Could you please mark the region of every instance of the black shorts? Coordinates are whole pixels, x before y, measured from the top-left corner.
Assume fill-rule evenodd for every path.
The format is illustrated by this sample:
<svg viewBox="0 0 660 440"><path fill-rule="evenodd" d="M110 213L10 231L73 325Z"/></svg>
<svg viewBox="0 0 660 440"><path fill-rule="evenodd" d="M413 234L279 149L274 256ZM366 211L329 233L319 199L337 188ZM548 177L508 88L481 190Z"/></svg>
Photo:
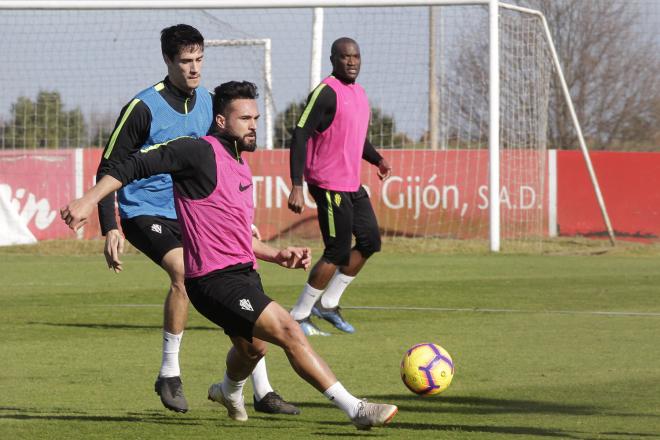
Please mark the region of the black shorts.
<svg viewBox="0 0 660 440"><path fill-rule="evenodd" d="M204 276L185 279L185 285L189 299L197 311L208 319L224 329L225 334L234 337L240 336L251 342L254 324L268 304L273 301L264 292L258 273L250 267L233 270L223 270L212 272Z"/></svg>
<svg viewBox="0 0 660 440"><path fill-rule="evenodd" d="M352 240L355 235L355 248L366 258L381 250L381 241L378 223L367 192L362 185L356 192L341 192L328 190L312 185L308 185L309 191L316 203L317 207L318 220L325 247L322 258L340 267L349 263Z"/></svg>
<svg viewBox="0 0 660 440"><path fill-rule="evenodd" d="M180 226L177 220L153 216L138 216L130 219L121 219L121 225L125 238L135 247L160 266L164 256L173 249L182 247Z"/></svg>

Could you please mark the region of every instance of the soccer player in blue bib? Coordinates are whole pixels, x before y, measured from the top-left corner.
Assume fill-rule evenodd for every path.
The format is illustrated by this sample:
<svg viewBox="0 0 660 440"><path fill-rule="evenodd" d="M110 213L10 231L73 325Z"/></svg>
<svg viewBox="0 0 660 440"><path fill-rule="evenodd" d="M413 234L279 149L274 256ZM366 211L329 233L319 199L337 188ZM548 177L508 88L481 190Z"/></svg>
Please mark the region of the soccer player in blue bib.
<svg viewBox="0 0 660 440"><path fill-rule="evenodd" d="M97 174L97 181L101 179L113 165L122 161L137 152L172 139L185 136L200 137L206 135L213 122L212 100L209 92L200 85L204 51L204 39L200 32L192 26L181 24L165 28L161 33L161 47L168 74L164 80L138 93L122 110L103 153ZM169 174L160 174L130 183L117 193L122 232L129 242L166 271L171 281L164 308L162 364L155 384L155 390L165 407L176 412L187 412L188 404L183 393L178 354L188 314L189 301L184 284L184 270L181 233L174 206L172 179ZM101 231L106 238L104 251L108 267L119 273L122 269L121 255L124 238L118 228L115 215L115 197L112 193L98 204ZM268 380L265 363L260 361L252 374L255 410L268 413L298 414L299 410L275 393Z"/></svg>

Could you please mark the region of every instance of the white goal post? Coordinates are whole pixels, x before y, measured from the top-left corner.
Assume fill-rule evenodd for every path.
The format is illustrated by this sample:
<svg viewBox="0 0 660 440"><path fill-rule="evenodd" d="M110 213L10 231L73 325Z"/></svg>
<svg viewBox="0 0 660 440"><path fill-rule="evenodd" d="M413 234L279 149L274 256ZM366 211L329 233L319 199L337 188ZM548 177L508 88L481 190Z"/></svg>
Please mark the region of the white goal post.
<svg viewBox="0 0 660 440"><path fill-rule="evenodd" d="M458 97L449 96L453 88L442 84L443 78L439 78L445 113L438 124L443 126L443 144L455 144L447 150L460 150L488 145L488 191L478 189L478 195L488 199L482 203L489 210L488 235L491 251L498 252L501 247L501 237L506 234L502 229L502 183L506 178L501 175L502 159L507 162L507 167L525 166L520 158L506 159L504 145L527 150L538 148L538 158L546 153L546 142L540 139L547 131L547 123L525 120L523 124L528 132L521 134L502 123L502 117L517 118L506 114L511 108L514 115L527 114L529 118L541 118L539 109L547 104L547 90L533 90L528 96L523 93L510 99L511 103L503 103L503 95L516 88L510 85L506 92L500 86L518 72L503 73L500 51L506 50L501 34L503 11L510 11L530 17L538 21L539 30L533 30L545 39L549 56L548 65L556 74L579 141L579 145L610 241L614 245L614 233L567 86L545 17L537 11L491 0L230 0L225 1L209 0L100 0L90 1L68 0L47 0L13 1L0 1L0 10L144 10L192 9L203 10L285 9L314 8L314 25L308 37L312 44L312 55L308 77L313 85L319 78L324 58L322 54L323 42L323 8L328 8L328 12L341 8L430 7L468 6L486 8L488 15L488 48L487 77L483 80L488 102L485 110L465 107L480 99L477 92L470 92ZM264 106L267 150L277 147L275 139L275 112L285 110L281 104L278 109L273 97L279 84L272 79L272 58L277 49L270 38L228 38L206 41L208 47L233 46L252 46L263 47ZM434 190L438 193L436 206L442 202L443 206L452 195L452 186L448 185L429 191L429 200ZM447 128L455 121L478 132L487 124L482 135L463 135L464 128ZM547 77L539 78L530 74L529 65L521 76L524 81L547 82ZM516 48L515 56L538 56L536 48ZM544 157L537 178L540 187L547 186ZM477 118L482 114L486 115L483 122L463 122L461 111ZM438 129L428 129L428 136L433 138L430 145L437 145ZM538 108L527 110L527 100L539 100ZM428 111L431 127L437 111L437 107ZM422 143L428 146L427 140L402 142L402 146ZM398 133L389 135L389 148L399 145L393 140ZM421 180L411 175L406 180L412 186ZM412 197L415 190L426 196L426 192L419 188L407 191ZM529 137L535 137L539 147L532 147ZM449 98L456 107L447 112ZM457 203L461 218L467 209L467 203L461 210ZM435 72L432 59L428 70ZM433 76L429 81L429 91L434 81ZM474 66L476 70L480 69L478 61ZM400 182L407 183L403 174ZM428 181L433 183L436 173ZM413 202L407 201L409 209ZM530 65L539 62L533 59ZM430 102L435 97L427 97Z"/></svg>

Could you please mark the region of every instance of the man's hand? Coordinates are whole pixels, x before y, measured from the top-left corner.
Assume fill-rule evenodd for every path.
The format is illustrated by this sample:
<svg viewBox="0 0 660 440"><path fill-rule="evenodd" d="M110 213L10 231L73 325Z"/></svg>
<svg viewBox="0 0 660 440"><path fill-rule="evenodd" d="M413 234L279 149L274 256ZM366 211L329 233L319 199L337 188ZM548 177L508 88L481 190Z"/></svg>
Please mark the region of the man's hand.
<svg viewBox="0 0 660 440"><path fill-rule="evenodd" d="M88 219L92 212L96 204L94 203L84 196L82 198L71 201L68 205L60 209L61 218L74 232L87 223Z"/></svg>
<svg viewBox="0 0 660 440"><path fill-rule="evenodd" d="M61 217L70 228L75 231L87 223L89 217L99 201L107 195L121 188L122 185L120 181L110 175L106 175L80 198L72 201L67 205L59 210Z"/></svg>
<svg viewBox="0 0 660 440"><path fill-rule="evenodd" d="M123 268L120 256L123 252L124 248L124 238L118 229L109 230L106 235L106 239L104 251L104 255L109 268L114 270L115 274L121 272Z"/></svg>
<svg viewBox="0 0 660 440"><path fill-rule="evenodd" d="M383 181L387 180L390 177L391 173L391 167L384 157L382 158L378 164L377 167L378 167L378 171L377 173L379 178Z"/></svg>
<svg viewBox="0 0 660 440"><path fill-rule="evenodd" d="M304 208L304 200L303 189L302 185L293 185L288 201L288 208L295 213L299 214L303 212Z"/></svg>
<svg viewBox="0 0 660 440"><path fill-rule="evenodd" d="M288 247L284 249L281 249L275 257L275 262L283 267L292 269L301 268L306 270L310 267L312 259L311 249L307 247Z"/></svg>

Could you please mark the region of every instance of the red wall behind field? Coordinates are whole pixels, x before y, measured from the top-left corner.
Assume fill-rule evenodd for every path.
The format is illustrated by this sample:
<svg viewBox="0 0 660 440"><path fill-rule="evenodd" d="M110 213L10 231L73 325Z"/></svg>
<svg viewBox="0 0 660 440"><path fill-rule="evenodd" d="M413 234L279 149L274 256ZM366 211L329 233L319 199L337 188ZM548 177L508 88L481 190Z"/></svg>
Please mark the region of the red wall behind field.
<svg viewBox="0 0 660 440"><path fill-rule="evenodd" d="M483 151L454 151L442 152L387 150L383 152L395 169L393 177L386 186L377 179L374 167L363 163L363 181L370 191L381 226L390 233L409 236L430 235L466 238L485 235L487 228L487 153ZM59 220L58 207L75 196L74 150L0 151L0 191L8 197L38 240L75 237ZM618 236L660 240L660 153L632 153L592 152L591 156L613 226ZM259 151L249 157L255 179L256 222L267 239L292 231L303 236L319 236L315 218L316 211L311 203L302 216L295 215L286 208L289 184L288 171L288 151ZM559 151L557 157L557 210L560 235L604 235L605 229L581 154L575 151ZM503 173L503 185L509 190L502 208L503 219L520 209L532 211L547 201L546 196L537 196L528 189L538 183L523 171ZM83 188L92 186L102 149L84 149L83 154ZM98 238L100 234L97 217L93 216L85 229L85 238ZM514 165L520 165L521 157L503 157L502 163L512 160ZM525 165L506 169L525 169Z"/></svg>
<svg viewBox="0 0 660 440"><path fill-rule="evenodd" d="M621 238L630 237L656 240L660 238L660 153L622 152L591 152L590 155L612 225L617 236ZM558 214L559 234L564 236L605 234L605 228L581 153L577 151L558 151L558 178Z"/></svg>
<svg viewBox="0 0 660 440"><path fill-rule="evenodd" d="M370 195L379 225L390 236L430 236L458 238L488 238L488 150L417 151L403 150L385 150L381 153L393 167L392 176L384 183L378 179L375 167L363 161L361 181ZM312 199L306 194L307 207L301 216L288 211L287 200L290 190L289 177L289 155L287 150L273 150L247 155L253 174L256 222L266 240L291 232L297 236L320 237L316 219L316 211ZM508 220L502 230L503 236L537 232L539 222L529 222L530 218L540 218L545 215L543 207L547 205L547 176L539 174L530 164L539 164L538 153L528 150L502 153L501 162L508 172L502 174L502 218ZM547 226L547 218L543 218L542 224Z"/></svg>
<svg viewBox="0 0 660 440"><path fill-rule="evenodd" d="M29 151L0 151L0 193L10 201L27 227L38 240L75 236L59 218L59 210L60 206L70 200L75 194L75 159L74 150L33 150Z"/></svg>

